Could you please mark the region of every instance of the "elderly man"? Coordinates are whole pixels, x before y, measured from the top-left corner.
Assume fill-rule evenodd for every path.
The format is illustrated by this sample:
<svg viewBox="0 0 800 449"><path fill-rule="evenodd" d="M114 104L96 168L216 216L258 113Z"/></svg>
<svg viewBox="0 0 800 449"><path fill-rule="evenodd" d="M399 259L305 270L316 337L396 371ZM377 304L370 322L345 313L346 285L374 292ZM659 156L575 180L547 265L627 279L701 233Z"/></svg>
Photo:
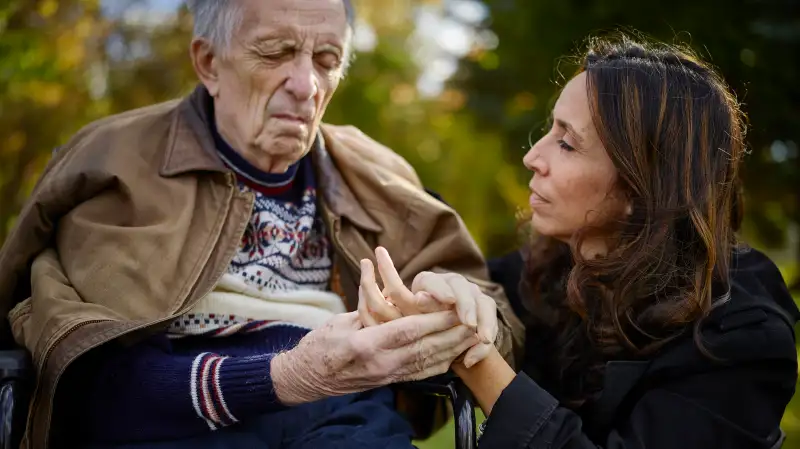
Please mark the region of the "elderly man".
<svg viewBox="0 0 800 449"><path fill-rule="evenodd" d="M502 290L487 281L483 258L454 210L426 194L413 170L398 156L351 127L319 125L350 58L353 9L343 0L196 0L189 3L196 24L189 54L201 84L188 98L113 116L86 126L55 153L0 253L0 299L16 341L31 352L38 374L24 447L44 448L56 443L69 447L348 447L410 448L411 429L397 409L423 420L418 401L400 400L385 385L443 373L461 354L468 365L480 360L494 343L509 360L519 325L507 310ZM437 299L456 308L364 326L358 315L360 259L374 259L378 245L390 251L404 283L420 291L429 284Z"/></svg>

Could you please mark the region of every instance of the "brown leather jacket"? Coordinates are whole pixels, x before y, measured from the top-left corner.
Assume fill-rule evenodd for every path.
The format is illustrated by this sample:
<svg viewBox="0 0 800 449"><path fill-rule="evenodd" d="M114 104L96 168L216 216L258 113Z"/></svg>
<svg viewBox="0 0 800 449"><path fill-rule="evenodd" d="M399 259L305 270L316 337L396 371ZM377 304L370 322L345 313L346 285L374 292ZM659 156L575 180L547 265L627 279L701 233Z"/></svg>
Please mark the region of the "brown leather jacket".
<svg viewBox="0 0 800 449"><path fill-rule="evenodd" d="M132 341L161 330L211 289L228 265L252 212L253 197L237 189L234 177L218 159L208 128L205 105L211 99L201 86L189 97L109 117L86 126L58 151L45 170L0 253L0 313L7 314L15 341L30 350L38 375L23 447L46 448L57 382L67 366L80 355L114 338ZM522 327L511 312L501 288L488 282L484 259L456 212L425 193L414 170L399 156L352 127L323 126L312 155L321 192L320 208L334 245L334 270L331 288L345 297L349 311L357 307L358 259L373 257L373 247L386 246L406 283L422 270L443 270L461 273L480 285L499 303L500 330L496 344L510 362L522 342Z"/></svg>

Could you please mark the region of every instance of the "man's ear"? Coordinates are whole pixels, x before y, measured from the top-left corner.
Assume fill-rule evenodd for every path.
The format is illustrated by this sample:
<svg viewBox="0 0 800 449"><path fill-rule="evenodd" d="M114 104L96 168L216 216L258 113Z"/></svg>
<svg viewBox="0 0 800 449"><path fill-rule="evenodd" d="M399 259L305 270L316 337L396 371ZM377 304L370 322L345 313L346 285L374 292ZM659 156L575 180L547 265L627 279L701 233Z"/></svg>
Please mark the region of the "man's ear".
<svg viewBox="0 0 800 449"><path fill-rule="evenodd" d="M213 46L210 42L203 38L194 38L190 45L190 55L194 69L199 79L205 86L211 96L216 97L219 91L219 82L218 75L220 59Z"/></svg>

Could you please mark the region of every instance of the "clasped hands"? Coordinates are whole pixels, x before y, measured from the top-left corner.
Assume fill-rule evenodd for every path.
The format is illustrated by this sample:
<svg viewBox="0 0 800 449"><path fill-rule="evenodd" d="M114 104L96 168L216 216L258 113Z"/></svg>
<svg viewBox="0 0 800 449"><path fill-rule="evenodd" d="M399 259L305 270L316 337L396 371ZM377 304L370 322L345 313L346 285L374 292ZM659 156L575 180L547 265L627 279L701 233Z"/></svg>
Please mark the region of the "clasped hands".
<svg viewBox="0 0 800 449"><path fill-rule="evenodd" d="M470 282L460 274L446 273L421 272L413 280L411 289L407 288L399 275L389 254L385 248L378 247L375 252L379 273L384 285L383 291L378 286L373 265L369 259L362 259L358 311L359 317L364 326L374 326L408 316L452 310L456 311L461 325L475 332L479 342L470 348L459 360L467 368L484 359L489 353L494 343L498 330L496 306L494 299L484 294L476 284Z"/></svg>
<svg viewBox="0 0 800 449"><path fill-rule="evenodd" d="M284 405L294 405L340 395L359 392L399 382L419 380L445 373L456 362L468 367L484 359L491 352L498 330L495 301L459 274L423 272L416 276L410 290L404 285L387 251L378 247L376 254L378 269L385 288L381 290L377 283L373 264L367 259L362 260L358 311L337 315L321 327L311 331L293 348L275 355L270 362L270 374L277 397Z"/></svg>

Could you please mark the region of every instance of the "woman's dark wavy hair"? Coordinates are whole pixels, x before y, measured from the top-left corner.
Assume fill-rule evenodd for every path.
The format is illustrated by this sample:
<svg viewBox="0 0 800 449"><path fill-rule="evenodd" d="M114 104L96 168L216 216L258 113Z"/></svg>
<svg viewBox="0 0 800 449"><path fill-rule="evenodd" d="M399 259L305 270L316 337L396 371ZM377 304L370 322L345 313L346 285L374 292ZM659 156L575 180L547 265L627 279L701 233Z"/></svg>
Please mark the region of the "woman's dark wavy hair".
<svg viewBox="0 0 800 449"><path fill-rule="evenodd" d="M700 334L701 323L715 304L712 284L728 289L728 270L742 216L738 177L739 162L744 153L745 118L734 95L719 75L689 50L618 34L610 38L590 38L578 73L585 72L593 120L600 139L618 172L618 189L624 193L632 206L632 215L603 229L582 229L569 244L543 236L533 236L526 252L526 268L521 287L530 313L528 325L538 335L528 341L537 347L538 369L549 389L565 404L577 406L601 391L606 361L613 359L646 357L685 331L693 331L696 345L705 353ZM614 235L606 256L589 260L581 256L580 245L589 235Z"/></svg>

